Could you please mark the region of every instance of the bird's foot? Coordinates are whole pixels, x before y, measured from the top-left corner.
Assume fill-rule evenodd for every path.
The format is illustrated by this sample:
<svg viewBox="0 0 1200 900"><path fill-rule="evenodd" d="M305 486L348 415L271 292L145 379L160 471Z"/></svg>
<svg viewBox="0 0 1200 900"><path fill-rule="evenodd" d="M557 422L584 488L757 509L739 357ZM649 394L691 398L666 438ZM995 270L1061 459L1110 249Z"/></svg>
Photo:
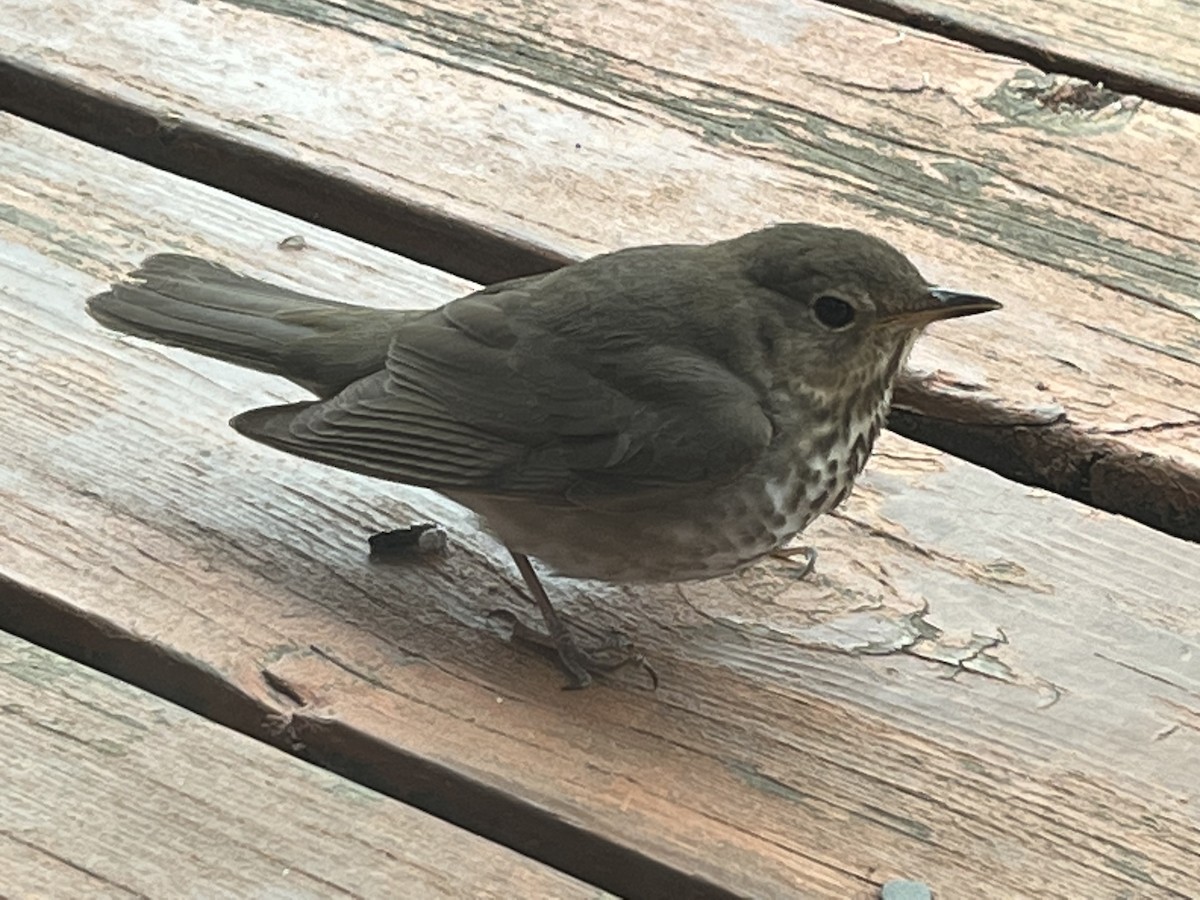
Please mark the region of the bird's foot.
<svg viewBox="0 0 1200 900"><path fill-rule="evenodd" d="M783 561L798 568L794 576L798 580L806 578L813 572L818 555L815 548L807 546L797 546L776 549L769 554L776 559Z"/></svg>
<svg viewBox="0 0 1200 900"><path fill-rule="evenodd" d="M435 554L444 555L448 550L448 537L446 532L441 526L431 523L425 523L379 533L369 537L370 556L371 562L406 562L418 557Z"/></svg>
<svg viewBox="0 0 1200 900"><path fill-rule="evenodd" d="M632 651L628 640L621 635L611 633L600 641L596 650L587 652L579 648L563 620L550 602L527 556L510 550L513 559L546 626L547 635L526 627L512 614L501 611L501 617L511 617L513 624L513 637L519 640L523 639L536 645L553 647L570 680L567 689L581 689L590 685L593 673L612 672L630 665L637 665L648 673L654 690L659 686L657 674L643 656Z"/></svg>
<svg viewBox="0 0 1200 900"><path fill-rule="evenodd" d="M619 632L607 632L591 649L583 650L567 630L560 618L556 635L541 631L526 624L512 611L505 609L495 609L488 612L489 619L503 619L510 628L511 640L530 645L554 655L570 680L565 689L576 690L588 687L592 682L592 675L607 674L632 666L642 669L648 675L652 690L657 690L659 682L658 675L643 654L636 652L628 638Z"/></svg>

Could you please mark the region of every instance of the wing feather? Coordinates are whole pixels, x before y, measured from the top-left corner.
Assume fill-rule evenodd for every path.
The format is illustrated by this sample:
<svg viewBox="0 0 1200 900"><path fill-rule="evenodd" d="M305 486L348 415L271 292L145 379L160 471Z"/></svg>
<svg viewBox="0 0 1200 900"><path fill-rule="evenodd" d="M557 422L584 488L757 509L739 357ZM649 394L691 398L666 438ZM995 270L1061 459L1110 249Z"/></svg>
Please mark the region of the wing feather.
<svg viewBox="0 0 1200 900"><path fill-rule="evenodd" d="M578 340L527 323L513 294L493 290L454 301L440 312L398 328L390 346L385 369L358 381L327 400L251 411L236 418L233 425L245 434L298 455L373 476L460 494L487 494L588 505L630 501L682 486L727 481L752 464L772 441L775 432L753 389L716 361L666 344L625 338L602 354L581 351Z"/></svg>

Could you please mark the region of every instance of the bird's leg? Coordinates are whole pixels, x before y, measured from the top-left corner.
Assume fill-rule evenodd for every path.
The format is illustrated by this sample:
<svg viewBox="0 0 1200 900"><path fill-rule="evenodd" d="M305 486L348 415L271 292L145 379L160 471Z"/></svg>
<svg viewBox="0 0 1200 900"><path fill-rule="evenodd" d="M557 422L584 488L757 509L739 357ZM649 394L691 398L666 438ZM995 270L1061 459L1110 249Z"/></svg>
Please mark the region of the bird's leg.
<svg viewBox="0 0 1200 900"><path fill-rule="evenodd" d="M794 575L797 580L803 579L810 575L814 569L817 557L817 550L809 545L776 549L769 554L773 557L790 564L799 566L799 571ZM803 560L797 560L796 557L803 557Z"/></svg>
<svg viewBox="0 0 1200 900"><path fill-rule="evenodd" d="M565 622L553 607L538 577L526 555L510 551L513 559L546 626L548 634L544 635L528 627L514 616L510 616L514 638L554 649L570 680L569 689L583 689L592 682L591 672L612 672L633 664L641 666L650 677L654 690L659 686L657 674L644 657L616 644L600 647L600 651L620 650L619 658L602 659L581 649L572 636Z"/></svg>

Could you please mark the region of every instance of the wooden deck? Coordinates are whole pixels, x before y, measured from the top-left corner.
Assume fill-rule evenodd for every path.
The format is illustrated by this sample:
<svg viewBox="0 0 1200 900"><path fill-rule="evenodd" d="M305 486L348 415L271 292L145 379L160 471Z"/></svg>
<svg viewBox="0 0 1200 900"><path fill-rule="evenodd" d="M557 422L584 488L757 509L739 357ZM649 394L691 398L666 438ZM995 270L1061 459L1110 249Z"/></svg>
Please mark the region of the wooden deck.
<svg viewBox="0 0 1200 900"><path fill-rule="evenodd" d="M406 896L873 897L893 878L927 883L938 897L1200 897L1200 286L1200 66L1195 3L1115 4L1108 19L1080 0L810 2L738 2L525 0L521 3L282 0L0 0L0 504L0 894L19 897L180 896ZM631 674L571 694L549 662L507 642L487 611L521 605L504 551L443 498L296 461L240 438L224 424L233 412L300 393L273 379L104 332L83 313L83 300L152 252L181 249L305 290L375 305L434 306L486 282L630 243L716 238L789 218L845 223L888 237L937 281L995 295L1006 310L932 331L919 345L893 421L852 500L807 535L822 553L816 577L799 583L780 565L705 584L628 589L554 581L550 587L572 619L633 634L663 678L655 694ZM384 528L434 519L451 529L453 554L404 566L369 565L365 538Z"/></svg>

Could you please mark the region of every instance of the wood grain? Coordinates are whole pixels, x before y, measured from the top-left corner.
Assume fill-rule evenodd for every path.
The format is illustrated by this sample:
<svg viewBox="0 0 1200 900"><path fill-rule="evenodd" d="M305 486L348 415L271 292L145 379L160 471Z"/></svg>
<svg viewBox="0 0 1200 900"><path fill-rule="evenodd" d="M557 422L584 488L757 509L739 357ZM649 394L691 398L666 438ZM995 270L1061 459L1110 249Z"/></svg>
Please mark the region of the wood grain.
<svg viewBox="0 0 1200 900"><path fill-rule="evenodd" d="M401 884L405 898L601 897L607 895L489 842L70 661L0 632L0 751L5 761L5 777L0 780L0 878L6 897L103 897L196 896L381 897L393 895Z"/></svg>
<svg viewBox="0 0 1200 900"><path fill-rule="evenodd" d="M764 566L722 581L654 589L552 582L554 596L574 621L629 632L656 663L664 686L653 695L632 674L583 693L561 692L562 677L542 658L507 644L487 612L520 605L503 551L440 497L313 466L244 441L223 424L232 412L297 393L256 374L102 332L81 312L84 298L153 250L197 252L279 282L371 304L434 305L468 286L377 250L10 119L0 120L0 165L8 176L0 238L0 428L7 444L0 465L0 628L49 640L93 640L73 650L204 711L625 896L869 897L890 877L921 878L943 895L1184 897L1200 893L1200 624L1195 605L1200 549L996 475L889 435L845 510L806 536L821 552L816 578L798 583L785 567ZM431 519L452 528L455 550L448 558L386 569L365 562L365 537L380 528ZM280 249L281 238L302 233L306 250Z"/></svg>
<svg viewBox="0 0 1200 900"><path fill-rule="evenodd" d="M1066 73L1197 112L1200 108L1200 55L1195 38L1200 32L1200 6L1190 0L1154 0L1132 3L1115 0L838 0L838 5L901 22L996 52L1030 61L1039 68Z"/></svg>
<svg viewBox="0 0 1200 900"><path fill-rule="evenodd" d="M12 14L0 26L0 71L43 103L8 100L30 115L166 166L365 237L474 274L517 274L497 265L496 234L522 245L521 264L541 268L558 259L634 243L712 239L780 220L807 218L862 227L898 243L935 280L994 294L1008 307L976 328L936 330L916 362L926 375L913 406L924 418L906 429L1020 479L1200 540L1200 225L1199 117L1035 72L1007 60L815 3L725 3L701 18L685 0L596 4L574 0L465 4L390 2L115 0L103 10L84 0L4 0ZM947 393L967 414L941 417ZM475 254L471 242L485 231L494 239Z"/></svg>

